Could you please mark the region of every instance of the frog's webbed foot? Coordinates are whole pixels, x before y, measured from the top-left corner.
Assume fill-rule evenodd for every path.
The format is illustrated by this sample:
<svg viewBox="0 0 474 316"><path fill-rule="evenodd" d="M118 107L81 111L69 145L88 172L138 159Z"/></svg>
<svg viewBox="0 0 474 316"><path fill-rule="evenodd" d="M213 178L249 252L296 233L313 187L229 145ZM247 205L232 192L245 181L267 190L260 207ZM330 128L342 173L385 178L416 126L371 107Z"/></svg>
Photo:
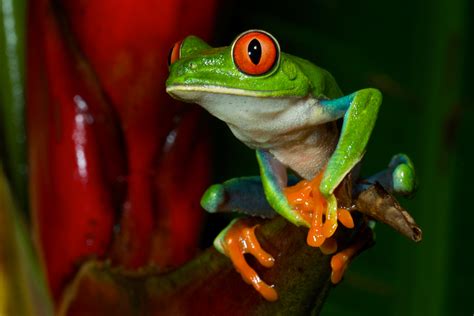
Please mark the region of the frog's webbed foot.
<svg viewBox="0 0 474 316"><path fill-rule="evenodd" d="M245 219L236 219L231 222L217 237L214 242L215 248L220 252L229 257L237 271L240 273L244 281L252 285L267 301L274 301L278 299L278 295L273 286L267 284L262 280L254 269L250 267L245 259L244 254L252 254L262 266L269 268L273 266L275 261L273 257L261 248L255 234L255 230L258 225L249 225Z"/></svg>
<svg viewBox="0 0 474 316"><path fill-rule="evenodd" d="M293 186L289 187L284 190L289 203L304 219L308 223L310 227L307 238L307 242L310 246L317 247L322 247L328 237L329 238L334 234L338 226L338 219L346 228L354 228L354 222L349 211L343 208L338 208L336 197L332 193L326 200L320 191L320 184L324 173L324 169L311 181L304 180Z"/></svg>

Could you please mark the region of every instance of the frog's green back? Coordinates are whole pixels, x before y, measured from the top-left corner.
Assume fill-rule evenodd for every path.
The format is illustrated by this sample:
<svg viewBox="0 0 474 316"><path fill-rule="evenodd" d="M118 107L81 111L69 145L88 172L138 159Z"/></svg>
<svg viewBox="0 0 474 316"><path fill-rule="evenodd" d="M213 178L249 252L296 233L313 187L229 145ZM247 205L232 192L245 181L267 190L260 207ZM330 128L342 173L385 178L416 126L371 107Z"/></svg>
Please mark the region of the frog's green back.
<svg viewBox="0 0 474 316"><path fill-rule="evenodd" d="M311 84L311 92L314 97L323 98L327 98L332 99L341 97L343 94L336 82L333 76L327 71L321 68L306 60L289 54L285 54L285 57L291 60L295 65L299 67L300 71L304 73L309 80Z"/></svg>

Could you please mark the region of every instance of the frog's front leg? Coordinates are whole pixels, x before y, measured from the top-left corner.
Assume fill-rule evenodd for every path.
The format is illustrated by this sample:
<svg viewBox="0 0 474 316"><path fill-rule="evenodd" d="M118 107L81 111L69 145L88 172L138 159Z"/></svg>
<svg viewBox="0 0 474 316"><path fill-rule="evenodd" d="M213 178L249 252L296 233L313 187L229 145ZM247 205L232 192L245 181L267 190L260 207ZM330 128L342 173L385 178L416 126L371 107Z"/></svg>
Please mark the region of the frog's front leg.
<svg viewBox="0 0 474 316"><path fill-rule="evenodd" d="M336 119L340 117L344 113L343 124L339 141L334 152L329 160L320 184L320 191L327 201L327 207L326 220L324 224L323 230L325 237L330 237L337 230L337 202L334 195L334 191L344 178L351 170L362 158L377 117L378 110L382 101L382 94L376 89L369 88L358 91L350 95L338 99L321 101L321 105L328 114Z"/></svg>
<svg viewBox="0 0 474 316"><path fill-rule="evenodd" d="M262 182L266 198L274 210L289 221L298 226L305 226L310 228L307 239L308 244L315 247L321 247L322 252L329 253L335 251L335 248L329 245L335 245L333 240L325 244L326 239L322 234L322 228L323 210L325 206L325 200L320 196L319 189L319 184L322 178L322 173L311 181L303 180L296 185L288 188L287 184L292 185L295 181L286 181L286 168L267 151L263 150L257 150L257 159L259 164ZM349 211L342 209L335 211L340 214L341 222L347 227L352 228L354 225Z"/></svg>
<svg viewBox="0 0 474 316"><path fill-rule="evenodd" d="M281 164L272 154L265 150L257 150L256 153L259 165L262 182L266 198L269 203L275 211L297 226L304 226L309 227L309 224L300 213L295 210L289 203L284 190L287 186L287 172L286 167Z"/></svg>

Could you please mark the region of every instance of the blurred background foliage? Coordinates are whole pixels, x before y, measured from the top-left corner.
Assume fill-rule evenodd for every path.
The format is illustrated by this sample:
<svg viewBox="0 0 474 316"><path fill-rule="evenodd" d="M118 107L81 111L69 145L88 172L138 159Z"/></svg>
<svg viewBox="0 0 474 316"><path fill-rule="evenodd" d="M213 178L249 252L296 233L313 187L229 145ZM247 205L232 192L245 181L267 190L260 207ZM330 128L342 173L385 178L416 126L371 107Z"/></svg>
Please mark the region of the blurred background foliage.
<svg viewBox="0 0 474 316"><path fill-rule="evenodd" d="M416 199L401 201L423 229L425 239L419 244L414 244L383 225L377 225L377 245L355 260L342 283L333 289L323 310L323 315L459 315L471 315L474 311L472 226L474 215L470 208L473 186L474 170L468 163L472 161L473 91L470 78L474 67L471 57L474 53L474 2L467 0L410 1L404 0L394 2L337 0L292 1L270 0L253 1L243 0L223 3L219 14L214 46L228 45L239 32L252 28L266 29L276 37L284 51L305 58L330 71L346 93L370 86L378 88L384 93L384 102L365 158L364 173L371 174L383 168L394 153L404 152L411 156L417 167L420 186ZM24 100L21 88L23 79L23 40L9 36L12 29L24 26L11 24L5 14L14 0L1 0L4 18L0 27L0 141L1 157L21 208L25 208L24 192L26 185L22 181L25 170L23 121L9 118L20 117ZM253 152L239 143L222 123L213 120L215 140L215 181L219 182L234 176L250 175L258 172ZM18 62L16 71L3 62L13 54ZM1 232L6 232L6 218L0 221ZM24 9L21 3L17 15L21 18ZM2 189L3 207L8 192ZM8 206L16 203L8 199Z"/></svg>
<svg viewBox="0 0 474 316"><path fill-rule="evenodd" d="M26 146L24 106L25 104L24 90L25 78L25 26L26 4L25 0L0 0L0 103L0 154L5 165L6 173L10 180L13 190L18 197L18 201L20 208L26 210L27 201L26 186Z"/></svg>

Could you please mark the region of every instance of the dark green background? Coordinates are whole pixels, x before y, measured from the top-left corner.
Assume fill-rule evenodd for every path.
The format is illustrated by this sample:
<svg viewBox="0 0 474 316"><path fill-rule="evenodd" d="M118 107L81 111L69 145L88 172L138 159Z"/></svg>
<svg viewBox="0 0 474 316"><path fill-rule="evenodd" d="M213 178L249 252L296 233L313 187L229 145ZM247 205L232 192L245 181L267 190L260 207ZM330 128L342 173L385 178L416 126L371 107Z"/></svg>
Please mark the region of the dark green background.
<svg viewBox="0 0 474 316"><path fill-rule="evenodd" d="M330 71L346 93L371 86L383 91L384 99L365 159L364 174L370 174L384 168L393 154L404 151L414 160L421 185L415 199L401 201L422 227L424 235L423 242L415 244L380 223L377 227L377 244L354 261L343 283L333 289L322 315L470 315L474 313L473 241L472 228L474 217L470 199L474 193L472 182L474 176L472 166L473 90L469 80L473 69L473 34L474 2L466 0L442 1L355 1L351 0L287 1L254 1L246 0L224 5L219 16L218 33L214 45L228 45L239 32L252 28L266 29L276 37L284 51L305 58ZM223 124L215 123L220 135L216 141L219 154L216 182L230 177L258 173L253 152L237 142Z"/></svg>

